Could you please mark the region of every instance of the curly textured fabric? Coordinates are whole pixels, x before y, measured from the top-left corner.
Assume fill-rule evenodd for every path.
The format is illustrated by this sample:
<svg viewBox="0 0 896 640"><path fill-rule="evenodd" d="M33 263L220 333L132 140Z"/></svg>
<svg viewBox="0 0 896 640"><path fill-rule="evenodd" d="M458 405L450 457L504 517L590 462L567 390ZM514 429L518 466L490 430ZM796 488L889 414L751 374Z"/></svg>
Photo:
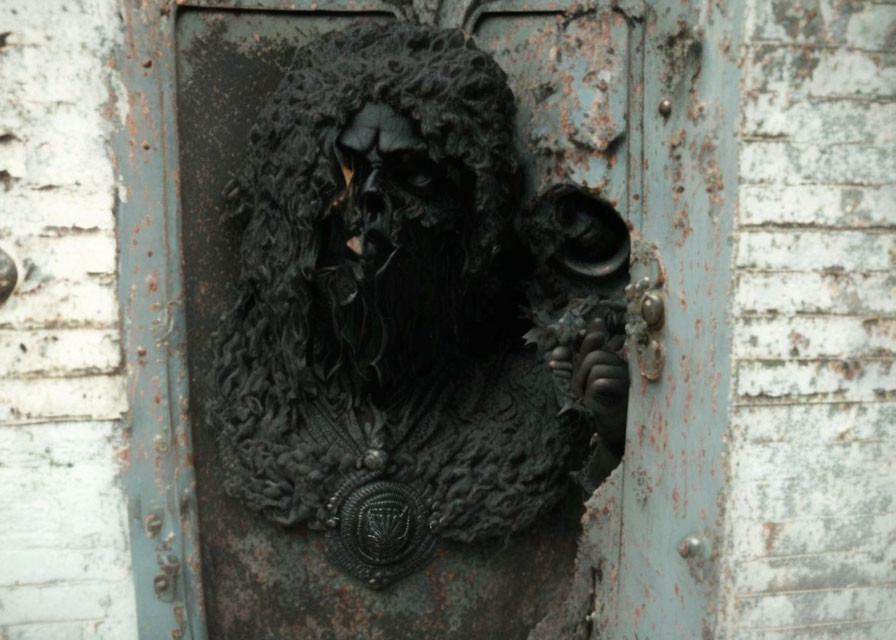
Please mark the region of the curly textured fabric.
<svg viewBox="0 0 896 640"><path fill-rule="evenodd" d="M464 347L465 333L473 332L496 287L508 286L494 269L494 257L514 213L518 169L512 141L513 99L502 70L460 32L396 24L355 27L304 47L250 134L251 145L242 169L228 190L225 215L247 219L241 250L239 297L221 321L216 337L215 390L208 407L208 423L218 437L228 492L268 518L284 525L324 529L332 515L331 501L347 478L362 472L370 450L382 451L386 462L372 475L412 485L431 509L432 529L442 538L468 542L518 532L555 503L563 490L571 453L583 450L593 428L579 414L560 417L551 374L534 355L522 352L520 335L504 336L488 353ZM351 189L334 155L337 136L354 114L370 101L384 104L417 123L431 159L464 167L472 176L472 209L457 228L458 245L444 305L461 309L450 322L438 323L428 310L414 331L447 354L442 360L418 352L419 371L385 407L370 396L350 360L361 348L348 349L321 319L335 303L331 299L339 282L321 274L325 220L341 214ZM382 304L397 303L402 291L386 290ZM428 334L427 323L451 328ZM354 322L345 314L337 322Z"/></svg>

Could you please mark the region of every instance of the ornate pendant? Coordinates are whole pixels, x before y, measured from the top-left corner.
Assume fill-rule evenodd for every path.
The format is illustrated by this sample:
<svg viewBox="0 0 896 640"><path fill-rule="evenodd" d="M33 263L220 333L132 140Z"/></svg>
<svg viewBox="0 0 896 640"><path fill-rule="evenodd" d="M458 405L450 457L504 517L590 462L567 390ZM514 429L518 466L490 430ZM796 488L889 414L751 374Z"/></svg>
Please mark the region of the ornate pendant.
<svg viewBox="0 0 896 640"><path fill-rule="evenodd" d="M334 564L346 573L374 588L382 588L429 562L437 541L430 531L429 522L431 511L416 491L407 484L386 480L373 480L369 474L348 479L327 505L333 515L326 521L330 529L326 537L327 550Z"/></svg>

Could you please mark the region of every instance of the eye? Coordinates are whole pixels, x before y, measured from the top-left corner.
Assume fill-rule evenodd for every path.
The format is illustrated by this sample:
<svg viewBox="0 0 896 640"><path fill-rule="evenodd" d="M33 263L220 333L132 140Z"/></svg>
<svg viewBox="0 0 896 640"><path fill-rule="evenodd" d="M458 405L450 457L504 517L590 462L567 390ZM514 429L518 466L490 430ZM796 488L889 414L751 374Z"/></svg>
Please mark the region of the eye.
<svg viewBox="0 0 896 640"><path fill-rule="evenodd" d="M435 181L435 177L427 172L421 171L415 171L406 177L406 182L412 187L416 189L425 189L432 185Z"/></svg>
<svg viewBox="0 0 896 640"><path fill-rule="evenodd" d="M396 168L397 179L410 190L422 193L429 193L435 191L442 175L438 166L427 156L423 154L402 154L398 160Z"/></svg>

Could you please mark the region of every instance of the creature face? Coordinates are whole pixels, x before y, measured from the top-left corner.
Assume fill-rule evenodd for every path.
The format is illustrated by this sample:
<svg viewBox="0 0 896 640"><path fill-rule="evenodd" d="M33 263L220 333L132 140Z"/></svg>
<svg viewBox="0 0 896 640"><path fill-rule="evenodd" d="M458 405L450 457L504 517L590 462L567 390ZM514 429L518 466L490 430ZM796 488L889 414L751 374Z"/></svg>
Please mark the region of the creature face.
<svg viewBox="0 0 896 640"><path fill-rule="evenodd" d="M383 103L369 102L350 118L335 138L333 154L346 188L329 215L319 221L324 245L317 268L316 295L329 314L324 324L348 351L353 368L360 377L384 383L431 368L439 359L439 346L458 326L457 296L473 280L483 277L483 271L465 274L465 234L476 219L473 176L451 160L435 161L416 121ZM319 356L328 360L333 350L325 350Z"/></svg>
<svg viewBox="0 0 896 640"><path fill-rule="evenodd" d="M337 244L344 239L346 259L360 263L360 273L369 276L378 273L395 261L427 270L440 253L439 244L460 242L454 236L458 225L465 217L473 217L473 184L466 172L449 162L438 163L430 156L417 124L385 104L370 102L363 107L340 133L335 146L335 156L339 160L347 191L340 213L332 223L331 244ZM332 246L331 255L341 251Z"/></svg>

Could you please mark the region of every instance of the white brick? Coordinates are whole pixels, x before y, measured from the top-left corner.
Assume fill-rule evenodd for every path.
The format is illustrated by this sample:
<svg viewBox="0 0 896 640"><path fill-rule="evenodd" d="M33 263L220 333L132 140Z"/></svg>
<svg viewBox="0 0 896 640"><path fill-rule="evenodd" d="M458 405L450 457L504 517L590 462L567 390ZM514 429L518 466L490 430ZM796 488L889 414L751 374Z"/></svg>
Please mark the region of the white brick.
<svg viewBox="0 0 896 640"><path fill-rule="evenodd" d="M760 627L769 626L769 621L774 620L776 624L781 626L796 625L807 625L823 622L856 622L880 620L892 616L892 604L896 595L896 588L889 586L874 587L870 586L828 590L821 589L799 593L789 593L771 594L755 597L742 596L738 598L738 606L741 616L741 623L746 627Z"/></svg>
<svg viewBox="0 0 896 640"><path fill-rule="evenodd" d="M896 513L885 513L849 516L838 514L826 517L804 517L796 518L789 516L779 521L766 520L763 513L756 520L740 519L735 525L739 533L732 550L736 556L746 561L763 558L806 556L825 554L860 554L872 556L881 550L891 548L893 544L892 536L896 528ZM739 490L748 491L749 486L740 486Z"/></svg>
<svg viewBox="0 0 896 640"><path fill-rule="evenodd" d="M119 473L117 467L108 463L115 461L123 436L117 421L58 422L35 425L0 426L0 447L4 452L3 465L8 468L18 468L41 471L51 467L72 468L76 462L80 466L109 467L106 475L111 479Z"/></svg>
<svg viewBox="0 0 896 640"><path fill-rule="evenodd" d="M806 556L759 558L745 561L735 577L735 587L739 593L763 593L777 591L795 591L825 589L847 589L853 586L865 587L877 584L886 585L890 580L893 564L896 560L896 545L890 545L882 555L846 549L837 552L816 554ZM857 562L860 558L867 566L867 570L857 571ZM896 585L894 591L891 595L896 595Z"/></svg>
<svg viewBox="0 0 896 640"><path fill-rule="evenodd" d="M896 186L888 185L877 187L846 187L826 185L742 185L739 192L739 223L745 225L786 224L828 226L835 227L896 226Z"/></svg>
<svg viewBox="0 0 896 640"><path fill-rule="evenodd" d="M871 359L850 361L831 360L809 361L787 361L775 360L741 361L736 364L736 393L744 399L796 398L801 396L818 400L871 401L878 400L896 395L896 373L893 359L872 360Z"/></svg>
<svg viewBox="0 0 896 640"><path fill-rule="evenodd" d="M894 629L896 625L896 618L886 618L881 620L871 621L851 621L843 623L822 623L800 627L789 625L776 626L768 624L755 630L744 628L737 628L732 636L725 636L742 640L843 640L847 639L864 640L892 640Z"/></svg>
<svg viewBox="0 0 896 640"><path fill-rule="evenodd" d="M892 425L896 424L896 403L890 402L858 403L837 403L793 404L774 406L737 406L732 414L731 432L735 440L734 446L750 442L755 443L791 441L808 449L828 450L831 445L872 440L894 441L896 437Z"/></svg>
<svg viewBox="0 0 896 640"><path fill-rule="evenodd" d="M92 114L93 107L102 105L108 98L102 79L109 69L101 61L90 56L78 55L86 42L82 40L67 43L60 39L50 42L45 35L32 32L13 38L12 43L2 50L3 68L3 82L19 102L40 104L49 103L63 107L82 105L82 111L94 117L84 119L85 124L97 123L100 119ZM109 165L94 158L89 164L93 167ZM13 34L17 33L17 28L6 22L6 29ZM77 146L84 141L73 135L73 146ZM40 128L40 122L29 122L35 131ZM65 60L65 64L59 64L59 60ZM20 42L29 39L33 42Z"/></svg>
<svg viewBox="0 0 896 640"><path fill-rule="evenodd" d="M16 257L41 274L40 278L53 278L71 280L79 280L89 275L102 274L114 275L116 270L116 241L112 231L74 231L62 229L57 231L46 231L40 235L17 234L12 241L6 243L6 247L16 252Z"/></svg>
<svg viewBox="0 0 896 640"><path fill-rule="evenodd" d="M68 108L61 106L30 135L27 160L28 171L25 184L39 186L81 183L88 185L101 185L113 183L114 178L110 164L96 162L96 158L103 157L107 152L102 122L95 119L88 120L83 117L83 105L79 104ZM59 145L58 141L67 137L80 139L81 144ZM103 104L101 100L96 102L97 109Z"/></svg>
<svg viewBox="0 0 896 640"><path fill-rule="evenodd" d="M765 1L749 3L753 9L747 32L754 41L767 40L816 45L843 45L872 50L887 49L896 20L896 6L887 3L863 2L844 3L833 0L795 0L791 2L777 2Z"/></svg>
<svg viewBox="0 0 896 640"><path fill-rule="evenodd" d="M731 485L728 505L739 519L767 522L784 522L792 519L851 518L861 516L881 516L886 526L896 522L892 515L896 510L891 489L896 478L893 473L872 476L864 472L861 464L871 461L871 453L848 449L849 456L836 476L826 478L820 473L807 478L773 479L753 481L737 481ZM766 459L784 465L783 469L795 473L797 462L787 462L783 453L777 458ZM842 450L832 449L815 452L815 461L841 455ZM832 473L830 464L823 469L825 473ZM782 468L768 467L767 471L773 472Z"/></svg>
<svg viewBox="0 0 896 640"><path fill-rule="evenodd" d="M114 548L100 546L84 549L68 549L53 547L34 549L0 550L0 562L3 568L0 572L1 586L9 586L43 584L54 582L73 582L89 580L123 580L128 578L131 566L125 545L119 545Z"/></svg>
<svg viewBox="0 0 896 640"><path fill-rule="evenodd" d="M0 519L4 524L0 531L0 585L29 584L70 581L77 579L125 579L130 565L125 503L119 487L118 466L123 439L120 428L116 422L70 422L0 428L0 449L5 453L4 464L0 468L0 479L5 489L0 494ZM43 557L50 561L37 562Z"/></svg>
<svg viewBox="0 0 896 640"><path fill-rule="evenodd" d="M72 378L0 379L0 422L17 423L39 420L56 420L73 418L118 419L127 409L124 380L119 376L100 375Z"/></svg>
<svg viewBox="0 0 896 640"><path fill-rule="evenodd" d="M85 229L100 229L114 232L115 195L111 188L104 189L76 187L69 186L43 190L16 188L0 197L0 237L14 238L23 235L38 235L43 232L76 228Z"/></svg>
<svg viewBox="0 0 896 640"><path fill-rule="evenodd" d="M749 141L744 143L741 153L741 178L744 183L798 184L809 183L828 183L858 185L879 185L892 183L896 174L896 155L892 148L861 145L826 145L823 140L816 144L794 144L783 141Z"/></svg>
<svg viewBox="0 0 896 640"><path fill-rule="evenodd" d="M57 376L68 373L114 373L121 365L121 353L118 331L86 329L80 329L55 331L14 331L0 330L0 362L4 362L7 375L48 375Z"/></svg>
<svg viewBox="0 0 896 640"><path fill-rule="evenodd" d="M860 48L880 50L893 50L893 35L896 30L896 4L885 2L859 3L861 10L848 16L845 32L844 41Z"/></svg>
<svg viewBox="0 0 896 640"><path fill-rule="evenodd" d="M812 358L830 357L834 358L891 355L896 356L896 318L867 318L847 316L829 316L799 317L745 318L740 320L734 333L732 347L732 356L736 358L759 359Z"/></svg>
<svg viewBox="0 0 896 640"><path fill-rule="evenodd" d="M892 315L896 306L896 275L884 272L872 273L829 273L807 272L779 273L741 272L736 275L734 309L735 313L766 313L789 314L800 313Z"/></svg>
<svg viewBox="0 0 896 640"><path fill-rule="evenodd" d="M896 265L896 232L835 231L815 230L786 230L764 231L743 231L738 235L736 265L742 268L791 270L806 271L832 269L847 271L892 271Z"/></svg>
<svg viewBox="0 0 896 640"><path fill-rule="evenodd" d="M789 142L804 144L860 144L892 148L896 143L896 103L859 102L850 100L826 101L800 101L783 106L769 94L764 94L744 104L742 133L746 136L756 136L786 138ZM840 153L850 153L847 149Z"/></svg>
<svg viewBox="0 0 896 640"><path fill-rule="evenodd" d="M745 104L754 96L765 94L775 98L777 107L782 108L793 102L814 98L875 99L896 97L896 53L871 53L845 48L830 49L793 46L763 45L754 48L749 54L749 62L744 75Z"/></svg>
<svg viewBox="0 0 896 640"><path fill-rule="evenodd" d="M74 622L64 622L60 623L44 622L5 626L0 629L1 637L6 640L83 640L83 635L89 625L101 623L102 619L95 620L85 620Z"/></svg>
<svg viewBox="0 0 896 640"><path fill-rule="evenodd" d="M86 581L73 584L67 583L14 587L0 587L0 625L6 625L41 622L63 622L73 620L102 619L107 617L115 602L133 596L128 591L132 589L132 582L128 580L103 582Z"/></svg>
<svg viewBox="0 0 896 640"><path fill-rule="evenodd" d="M821 446L812 446L803 439L793 439L771 442L737 444L732 446L737 455L731 470L734 482L776 485L795 501L808 501L811 487L820 483L840 485L839 497L843 503L853 494L855 487L839 482L844 477L858 478L866 474L866 488L873 486L881 493L889 493L889 483L896 482L896 458L887 455L893 446L889 438L879 440L839 442L826 443ZM832 502L835 497L829 494L818 496L821 502ZM892 506L896 512L896 496L891 496ZM805 429L813 425L801 425Z"/></svg>
<svg viewBox="0 0 896 640"><path fill-rule="evenodd" d="M76 281L68 281L51 279L44 281L37 271L27 278L0 309L0 328L9 329L76 327L113 328L119 325L117 295L114 279L106 277L92 277Z"/></svg>

